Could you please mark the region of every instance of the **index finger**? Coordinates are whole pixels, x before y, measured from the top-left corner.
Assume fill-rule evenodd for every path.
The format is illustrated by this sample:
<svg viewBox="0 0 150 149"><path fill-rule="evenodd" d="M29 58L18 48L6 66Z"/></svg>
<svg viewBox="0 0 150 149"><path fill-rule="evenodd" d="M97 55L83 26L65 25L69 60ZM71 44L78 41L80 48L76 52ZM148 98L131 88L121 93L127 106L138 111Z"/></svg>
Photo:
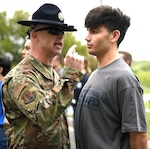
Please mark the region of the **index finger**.
<svg viewBox="0 0 150 149"><path fill-rule="evenodd" d="M76 50L76 45L74 45L70 48L69 49L66 55L70 55L74 53Z"/></svg>

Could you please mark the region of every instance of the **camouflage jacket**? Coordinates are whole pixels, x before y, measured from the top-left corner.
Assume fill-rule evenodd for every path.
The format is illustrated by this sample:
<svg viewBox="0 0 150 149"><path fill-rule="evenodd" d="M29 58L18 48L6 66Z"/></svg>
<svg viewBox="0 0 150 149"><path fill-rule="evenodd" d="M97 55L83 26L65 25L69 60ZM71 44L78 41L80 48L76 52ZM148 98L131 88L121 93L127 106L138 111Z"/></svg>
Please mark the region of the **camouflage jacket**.
<svg viewBox="0 0 150 149"><path fill-rule="evenodd" d="M82 75L79 71L65 66L62 73L62 77L59 78L57 74L51 66L45 65L39 62L31 56L29 56L23 60L6 75L4 80L2 89L3 93L3 101L5 109L5 113L8 120L10 124L10 127L7 131L9 149L70 149L70 145L68 129L65 113L65 109L70 103L73 95L73 91L75 82L80 80Z"/></svg>

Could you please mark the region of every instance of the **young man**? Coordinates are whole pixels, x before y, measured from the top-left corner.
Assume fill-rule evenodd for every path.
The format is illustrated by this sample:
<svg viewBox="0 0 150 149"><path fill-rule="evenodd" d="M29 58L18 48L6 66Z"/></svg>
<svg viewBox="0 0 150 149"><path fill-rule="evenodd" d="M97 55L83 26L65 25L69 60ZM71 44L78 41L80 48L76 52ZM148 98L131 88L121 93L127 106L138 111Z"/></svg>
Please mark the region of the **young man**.
<svg viewBox="0 0 150 149"><path fill-rule="evenodd" d="M21 51L22 57L23 58L25 58L26 55L28 55L26 54L30 52L31 48L31 40L29 39L28 38L24 44L23 50Z"/></svg>
<svg viewBox="0 0 150 149"><path fill-rule="evenodd" d="M5 133L4 124L5 115L4 112L4 108L2 102L2 82L5 75L10 71L11 67L11 62L7 57L1 56L0 57L0 149L6 149L8 148L7 143L7 137Z"/></svg>
<svg viewBox="0 0 150 149"><path fill-rule="evenodd" d="M81 56L79 56L75 49L75 46L72 46L67 53L64 62L64 67L61 79L57 74L51 66L52 60L56 55L61 54L64 40L64 31L76 31L75 27L64 24L64 19L61 11L56 5L52 4L43 4L32 16L32 21L18 21L18 23L22 25L29 26L29 31L32 47L29 54L5 77L3 85L3 98L4 104L6 111L6 115L11 126L7 134L8 136L8 143L9 149L15 148L18 149L70 149L70 145L68 129L65 112L66 107L70 104L73 94L74 85L77 80L78 82L82 74L82 68L83 60Z"/></svg>
<svg viewBox="0 0 150 149"><path fill-rule="evenodd" d="M85 25L87 29L88 33L86 38L88 51L91 54L96 56L99 64L99 66L90 76L88 80L84 86L80 94L76 110L75 127L75 133L76 143L77 149L147 149L147 128L145 116L145 110L143 100L143 90L137 78L133 73L129 67L120 58L118 52L118 48L124 37L127 30L130 25L130 18L124 14L121 10L117 8L113 8L109 6L101 6L91 10L87 15L85 21Z"/></svg>

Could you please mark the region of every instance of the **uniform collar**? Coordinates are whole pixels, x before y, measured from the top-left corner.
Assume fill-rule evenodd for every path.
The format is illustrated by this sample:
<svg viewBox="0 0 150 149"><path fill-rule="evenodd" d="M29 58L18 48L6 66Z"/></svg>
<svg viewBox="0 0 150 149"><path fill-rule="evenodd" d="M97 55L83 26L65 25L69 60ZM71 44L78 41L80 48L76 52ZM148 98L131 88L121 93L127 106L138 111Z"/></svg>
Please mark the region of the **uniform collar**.
<svg viewBox="0 0 150 149"><path fill-rule="evenodd" d="M47 78L53 80L54 75L54 71L52 67L53 66L47 65L46 65L40 62L32 56L30 54L29 56L28 54L27 59L29 59L30 62L35 68L37 70L43 75Z"/></svg>

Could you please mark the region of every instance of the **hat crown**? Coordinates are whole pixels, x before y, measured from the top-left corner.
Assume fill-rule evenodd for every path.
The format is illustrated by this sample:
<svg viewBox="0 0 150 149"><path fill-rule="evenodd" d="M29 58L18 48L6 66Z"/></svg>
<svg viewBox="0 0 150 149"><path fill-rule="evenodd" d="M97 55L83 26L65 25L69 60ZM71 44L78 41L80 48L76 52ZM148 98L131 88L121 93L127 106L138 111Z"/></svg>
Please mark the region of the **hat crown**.
<svg viewBox="0 0 150 149"><path fill-rule="evenodd" d="M56 5L47 3L45 4L43 4L32 16L32 20L21 20L16 22L22 25L29 26L33 24L45 24L49 25L54 26L62 30L63 31L76 31L78 30L73 27L75 26L69 25L64 23L64 19L63 15L61 11Z"/></svg>
<svg viewBox="0 0 150 149"><path fill-rule="evenodd" d="M60 22L64 23L64 18L61 11L56 5L52 4L45 4L43 5L32 15L32 19L35 20L47 20Z"/></svg>

